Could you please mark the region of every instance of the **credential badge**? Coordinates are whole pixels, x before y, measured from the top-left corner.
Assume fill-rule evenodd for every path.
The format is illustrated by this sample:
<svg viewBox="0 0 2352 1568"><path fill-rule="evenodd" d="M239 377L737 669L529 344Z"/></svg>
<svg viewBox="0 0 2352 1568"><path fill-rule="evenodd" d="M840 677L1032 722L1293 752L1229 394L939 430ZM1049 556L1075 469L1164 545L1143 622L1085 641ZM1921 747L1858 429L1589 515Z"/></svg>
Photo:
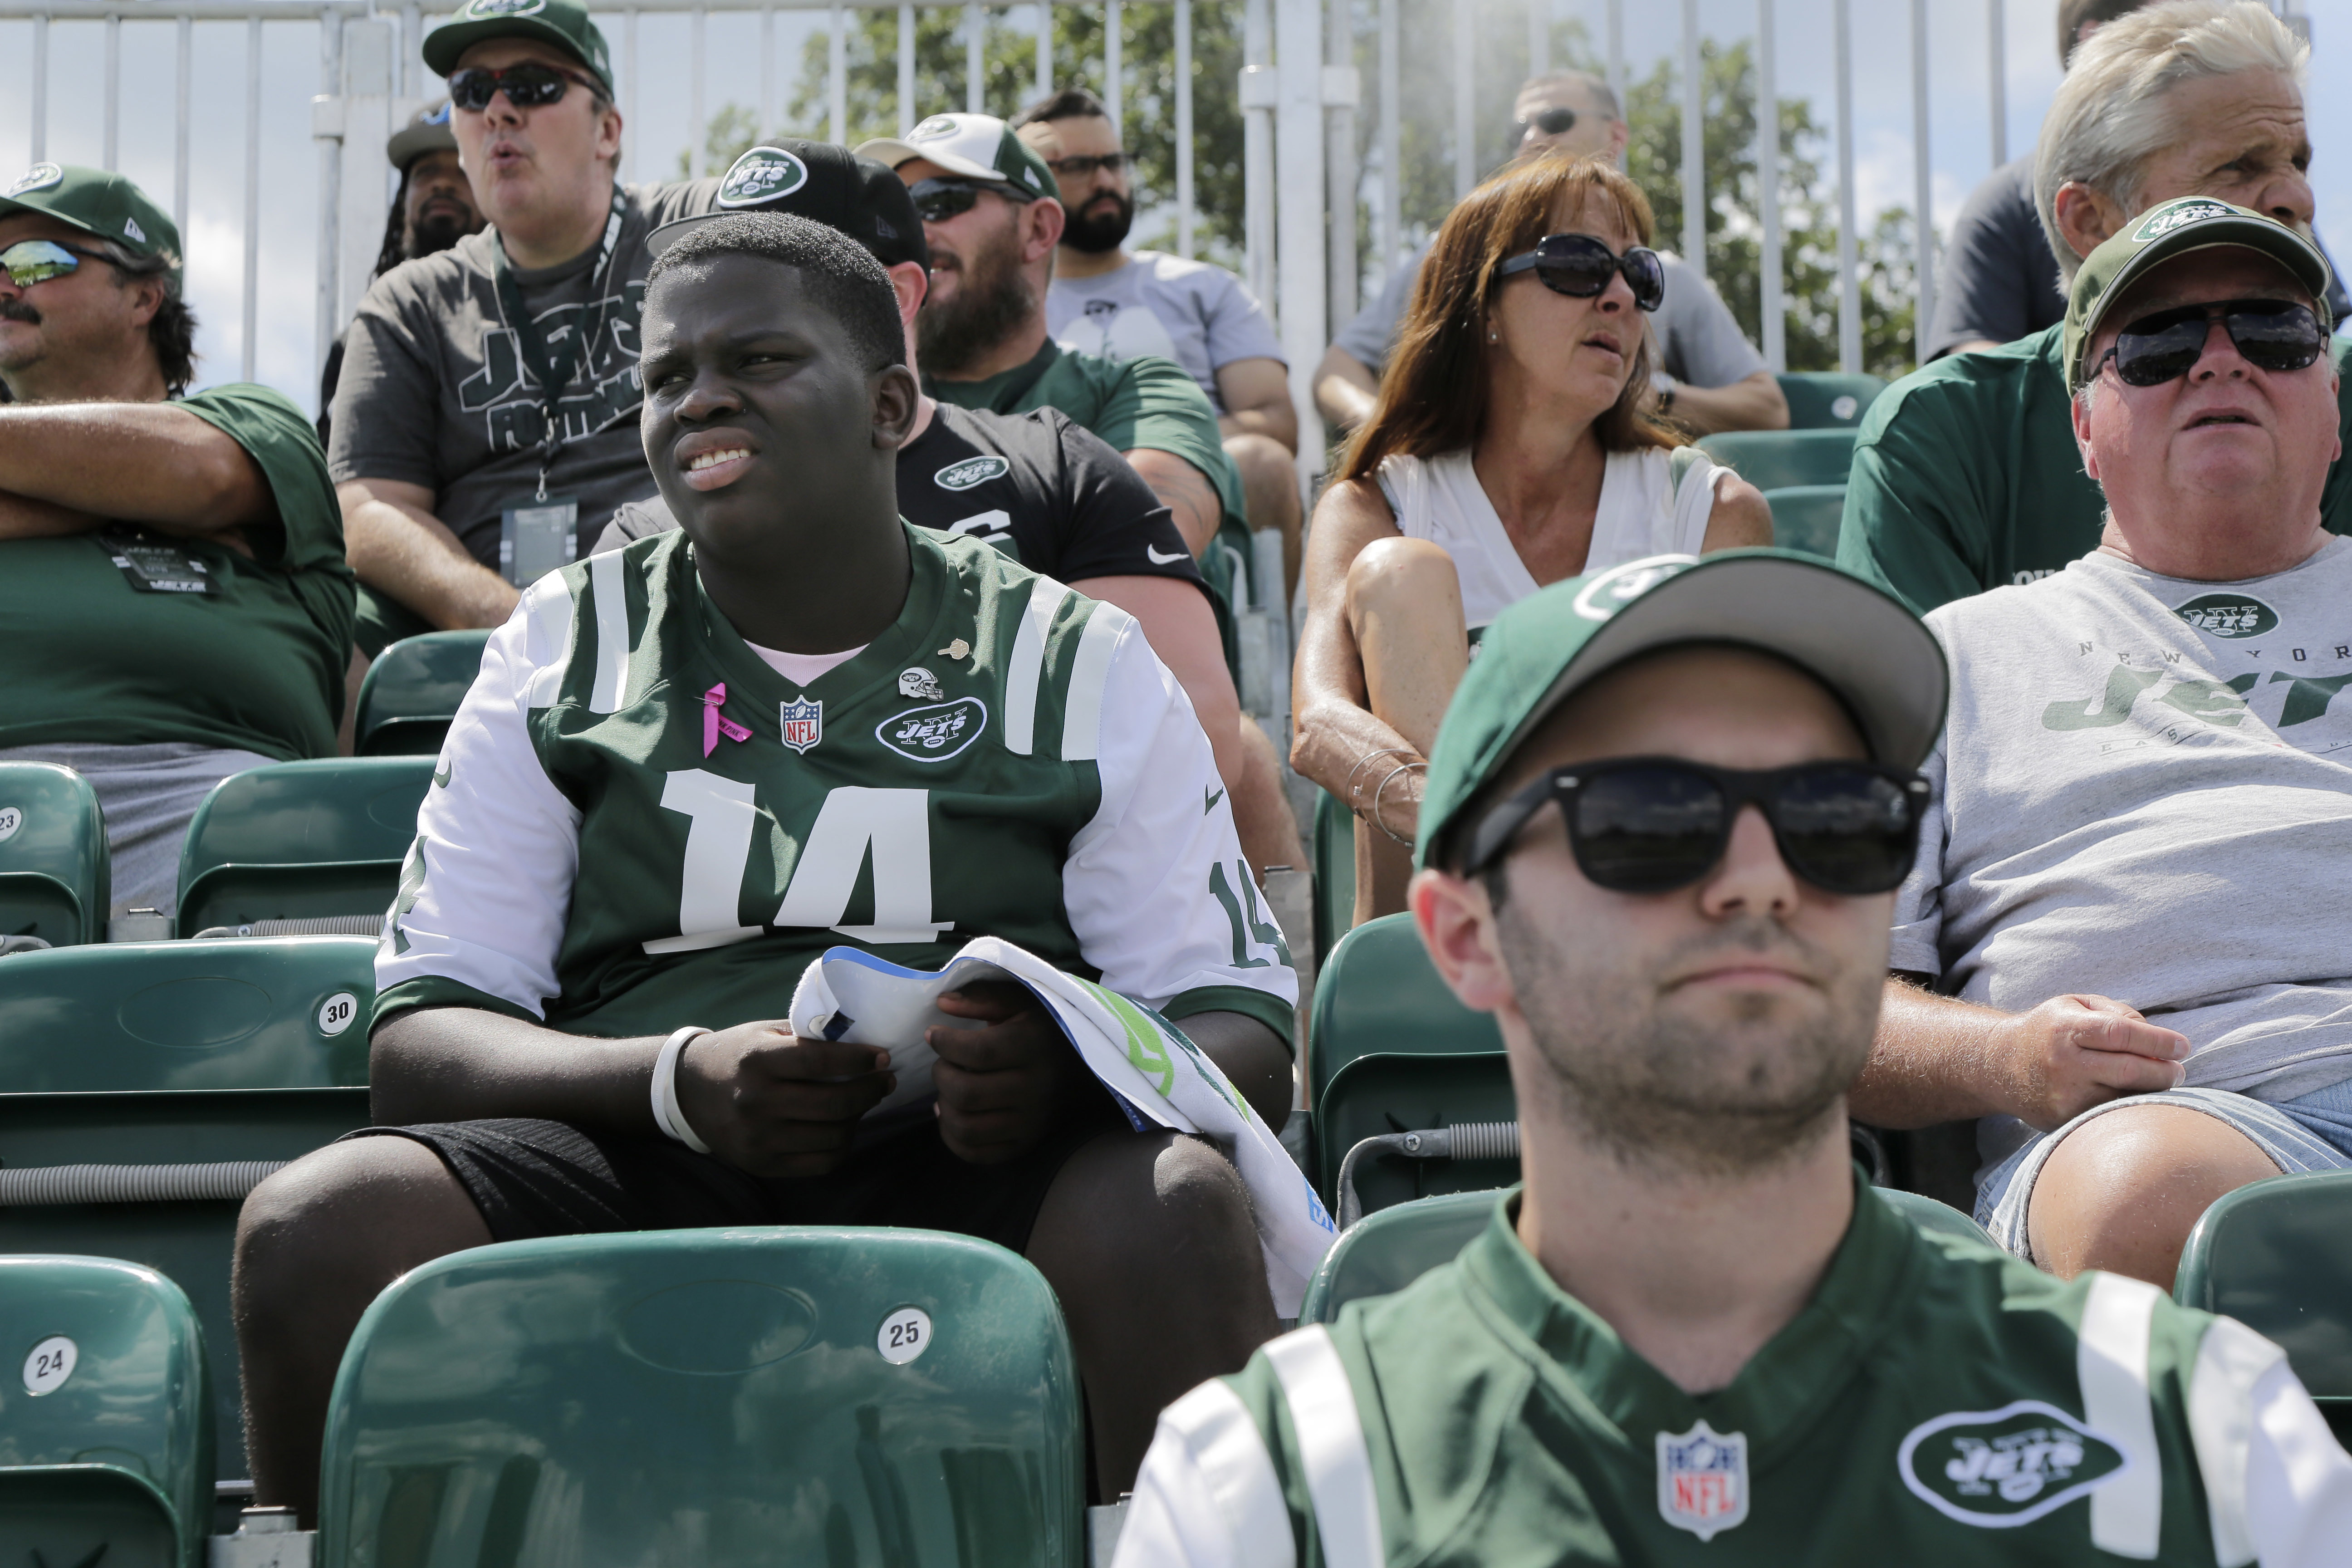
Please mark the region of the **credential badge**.
<svg viewBox="0 0 2352 1568"><path fill-rule="evenodd" d="M943 692L936 677L928 669L918 666L903 670L898 680L898 689L902 697L921 700L935 701L943 699Z"/></svg>
<svg viewBox="0 0 2352 1568"><path fill-rule="evenodd" d="M780 704L780 722L782 742L795 752L804 754L821 741L823 700L803 700Z"/></svg>
<svg viewBox="0 0 2352 1568"><path fill-rule="evenodd" d="M1703 1542L1746 1521L1749 1508L1749 1470L1745 1434L1717 1434L1703 1418L1689 1432L1677 1436L1660 1432L1656 1437L1658 1503L1661 1515L1669 1525L1692 1531Z"/></svg>

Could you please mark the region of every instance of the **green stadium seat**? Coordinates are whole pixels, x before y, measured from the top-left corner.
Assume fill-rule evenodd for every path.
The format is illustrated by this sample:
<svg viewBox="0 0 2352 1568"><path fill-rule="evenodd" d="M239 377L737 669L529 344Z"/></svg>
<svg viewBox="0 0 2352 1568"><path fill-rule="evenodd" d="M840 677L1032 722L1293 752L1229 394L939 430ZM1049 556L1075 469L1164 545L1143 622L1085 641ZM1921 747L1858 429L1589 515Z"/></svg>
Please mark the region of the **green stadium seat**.
<svg viewBox="0 0 2352 1568"><path fill-rule="evenodd" d="M221 1479L245 1477L228 1286L233 1234L242 1196L267 1171L369 1122L366 1047L373 1000L373 942L342 937L89 946L0 959L0 1254L87 1253L131 1260L161 1272L187 1293L224 1374L215 1384Z"/></svg>
<svg viewBox="0 0 2352 1568"><path fill-rule="evenodd" d="M1734 432L1706 436L1696 444L1717 462L1730 467L1749 483L1766 491L1795 487L1846 483L1852 459L1854 437L1852 429L1796 429L1788 431Z"/></svg>
<svg viewBox="0 0 2352 1568"><path fill-rule="evenodd" d="M1814 373L1782 373L1776 377L1790 410L1790 429L1849 428L1858 425L1864 412L1888 384L1883 378L1864 374Z"/></svg>
<svg viewBox="0 0 2352 1568"><path fill-rule="evenodd" d="M2285 1349L2294 1370L2343 1438L2352 1435L2352 1170L2284 1175L2261 1180L2229 1193L2208 1208L2190 1234L2176 1274L2174 1296L2182 1305L2233 1317Z"/></svg>
<svg viewBox="0 0 2352 1568"><path fill-rule="evenodd" d="M1470 1122L1511 1122L1517 1110L1499 1034L1491 1017L1464 1008L1435 973L1408 914L1374 919L1347 933L1322 960L1311 1014L1309 1070L1317 1184L1336 1211L1338 1174L1349 1151L1365 1138ZM1414 1160L1382 1158L1361 1163L1356 1187L1365 1213L1432 1194L1497 1187L1518 1178L1517 1160Z"/></svg>
<svg viewBox="0 0 2352 1568"><path fill-rule="evenodd" d="M1803 551L1831 560L1835 559L1846 487L1842 484L1799 486L1766 490L1764 498L1772 511L1774 543L1782 548Z"/></svg>
<svg viewBox="0 0 2352 1568"><path fill-rule="evenodd" d="M357 752L362 755L437 755L447 729L479 668L488 633L486 629L433 632L403 639L384 647L370 665L358 698L354 731Z"/></svg>
<svg viewBox="0 0 2352 1568"><path fill-rule="evenodd" d="M0 1537L9 1566L102 1564L107 1568L201 1568L206 1560L214 1493L213 1425L204 1339L187 1299L172 1281L145 1268L109 1258L67 1256L0 1256L0 1340L26 1359L0 1373L8 1385L0 1405Z"/></svg>
<svg viewBox="0 0 2352 1568"><path fill-rule="evenodd" d="M547 1562L907 1568L928 1564L1076 1564L1084 1560L1082 1422L1076 1370L1054 1295L1041 1275L1016 1255L973 1238L913 1230L832 1227L675 1231L545 1238L476 1248L425 1264L385 1289L358 1325L335 1384L322 1458L320 1563L395 1563L429 1568Z"/></svg>
<svg viewBox="0 0 2352 1568"><path fill-rule="evenodd" d="M1318 964L1352 925L1355 893L1353 817L1335 795L1318 788L1312 834L1311 852L1314 889L1315 951Z"/></svg>
<svg viewBox="0 0 2352 1568"><path fill-rule="evenodd" d="M213 788L193 817L180 859L178 931L183 935L282 920L381 916L394 899L400 867L415 837L417 813L435 770L434 758L412 756L329 759L274 764L233 775Z"/></svg>
<svg viewBox="0 0 2352 1568"><path fill-rule="evenodd" d="M1958 1236L1990 1246L1997 1245L1984 1229L1969 1215L1929 1196L1884 1185L1873 1188L1878 1198L1928 1234Z"/></svg>
<svg viewBox="0 0 2352 1568"><path fill-rule="evenodd" d="M33 936L57 947L104 941L110 900L110 858L102 813L90 785L75 771L47 763L0 763L0 936Z"/></svg>

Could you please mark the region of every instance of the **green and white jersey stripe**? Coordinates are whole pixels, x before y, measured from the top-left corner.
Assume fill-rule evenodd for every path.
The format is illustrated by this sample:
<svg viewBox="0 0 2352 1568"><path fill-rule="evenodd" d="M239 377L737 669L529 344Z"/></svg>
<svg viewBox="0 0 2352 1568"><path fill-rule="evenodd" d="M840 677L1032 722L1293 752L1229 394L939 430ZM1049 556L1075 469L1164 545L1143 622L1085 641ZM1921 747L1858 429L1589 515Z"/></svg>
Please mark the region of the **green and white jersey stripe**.
<svg viewBox="0 0 2352 1568"><path fill-rule="evenodd" d="M490 1007L577 1033L620 1037L784 1016L799 973L826 946L854 942L908 967L937 968L972 937L993 934L1175 1018L1213 1009L1246 1011L1287 1037L1297 983L1279 931L1255 893L1209 747L1187 700L1129 616L1025 570L985 544L909 530L913 583L900 617L856 656L801 688L745 645L703 592L685 534L664 533L542 578L494 637L444 749L378 963L379 1015L436 1002Z"/></svg>
<svg viewBox="0 0 2352 1568"><path fill-rule="evenodd" d="M1395 1296L1349 1305L1334 1326L1309 1326L1265 1346L1239 1375L1204 1384L1165 1410L1124 1525L1113 1568L1473 1568L1680 1563L1978 1565L2148 1562L2210 1567L2321 1568L2352 1552L2352 1466L2275 1346L2236 1322L2178 1308L2152 1286L2100 1273L2061 1282L1981 1244L1923 1236L1867 1194L1813 1300L1722 1390L1696 1397L1682 1392L1551 1280L1515 1237L1515 1198L1459 1258Z"/></svg>

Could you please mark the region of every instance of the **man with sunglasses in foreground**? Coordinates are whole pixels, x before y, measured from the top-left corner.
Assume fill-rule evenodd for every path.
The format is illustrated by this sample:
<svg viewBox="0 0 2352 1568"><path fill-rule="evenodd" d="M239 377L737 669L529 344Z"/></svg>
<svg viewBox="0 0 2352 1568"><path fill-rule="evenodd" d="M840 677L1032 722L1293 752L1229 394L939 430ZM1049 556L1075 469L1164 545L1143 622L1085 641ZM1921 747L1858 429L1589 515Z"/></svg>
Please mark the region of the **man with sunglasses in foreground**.
<svg viewBox="0 0 2352 1568"><path fill-rule="evenodd" d="M2245 1183L2286 1172L2352 1166L2352 544L2322 527L2322 499L2341 445L2338 374L2328 359L2327 265L2302 234L2241 207L2194 197L2161 205L2092 251L2074 280L2063 331L2076 442L2109 510L2100 547L2045 579L1947 605L1928 618L1958 671L1950 730L1927 772L1939 786L1917 867L1900 900L1879 1052L1853 1097L1858 1116L1896 1128L1979 1117L1979 1215L2002 1245L2063 1277L2102 1268L2169 1287L2188 1233L2212 1201Z"/></svg>
<svg viewBox="0 0 2352 1568"><path fill-rule="evenodd" d="M759 187L723 189L719 179L624 186L615 182L623 133L604 37L578 0L469 0L424 41L425 63L449 79L452 131L476 201L491 227L375 280L351 325L328 453L341 500L352 563L362 584L359 647L371 658L385 642L430 629L498 626L530 581L586 553L618 505L656 493L636 435L638 322L651 230L683 216L765 205L791 174Z"/></svg>
<svg viewBox="0 0 2352 1568"><path fill-rule="evenodd" d="M258 384L226 384L189 395L195 321L184 300L181 238L170 217L128 178L97 170L44 162L0 188L0 624L11 654L11 677L0 689L0 761L53 763L80 771L97 794L109 830L112 912L174 910L181 840L201 800L224 776L274 762L334 755L351 643L354 597L334 497L315 431L288 398Z"/></svg>
<svg viewBox="0 0 2352 1568"><path fill-rule="evenodd" d="M1916 844L1928 785L1916 770L1943 722L1948 673L1933 637L1891 595L1791 552L1748 551L1649 560L1547 588L1496 619L1449 711L1431 760L1412 911L1436 967L1464 1003L1496 1016L1517 1089L1526 1178L1454 1263L1264 1347L1241 1374L1203 1384L1162 1413L1114 1565L1524 1564L2079 1562L2104 1552L2172 1563L2336 1563L2352 1530L2352 1467L2276 1347L2236 1323L2177 1308L2152 1286L2103 1275L2061 1283L1975 1241L1922 1231L1874 1197L1850 1160L1844 1092L1870 1052L1892 901Z"/></svg>

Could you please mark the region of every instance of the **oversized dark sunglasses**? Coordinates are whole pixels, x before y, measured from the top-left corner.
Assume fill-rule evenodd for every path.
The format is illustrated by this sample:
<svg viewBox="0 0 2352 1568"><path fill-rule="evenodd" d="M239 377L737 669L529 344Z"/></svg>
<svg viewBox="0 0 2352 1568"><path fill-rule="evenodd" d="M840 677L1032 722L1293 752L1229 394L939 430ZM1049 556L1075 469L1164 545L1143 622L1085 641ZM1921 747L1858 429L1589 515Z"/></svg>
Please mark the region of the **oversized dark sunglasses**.
<svg viewBox="0 0 2352 1568"><path fill-rule="evenodd" d="M1028 193L1010 184L1000 185L950 178L934 178L919 181L908 190L917 215L927 223L943 222L971 209L984 191L1024 203L1031 198Z"/></svg>
<svg viewBox="0 0 2352 1568"><path fill-rule="evenodd" d="M1530 132L1546 135L1561 135L1573 129L1578 121L1578 115L1573 110L1563 108L1547 108L1516 122L1514 142L1523 141Z"/></svg>
<svg viewBox="0 0 2352 1568"><path fill-rule="evenodd" d="M16 288L23 289L75 272L84 260L101 261L110 259L98 251L78 249L47 239L27 239L0 249L0 271L5 271Z"/></svg>
<svg viewBox="0 0 2352 1568"><path fill-rule="evenodd" d="M537 62L526 62L502 68L464 68L447 78L451 101L457 109L477 112L486 109L493 97L503 90L512 107L520 110L551 105L562 100L572 84L595 88L590 78Z"/></svg>
<svg viewBox="0 0 2352 1568"><path fill-rule="evenodd" d="M1129 153L1121 151L1097 155L1074 155L1048 162L1048 167L1058 176L1068 178L1081 178L1090 176L1098 170L1116 175L1130 163Z"/></svg>
<svg viewBox="0 0 2352 1568"><path fill-rule="evenodd" d="M1499 278L1532 269L1548 289L1570 297L1591 298L1602 294L1613 275L1622 272L1639 309L1647 313L1659 309L1664 288L1663 264L1656 252L1642 246L1631 247L1622 257L1595 237L1571 233L1543 236L1534 249L1505 260L1496 270Z"/></svg>
<svg viewBox="0 0 2352 1568"><path fill-rule="evenodd" d="M1696 883L1721 861L1739 811L1750 803L1761 808L1789 870L1827 893L1849 897L1886 892L1899 886L1911 868L1930 785L1918 773L1853 762L1817 762L1762 772L1723 769L1676 758L1639 757L1556 767L1494 808L1476 827L1464 868L1473 875L1500 857L1537 812L1555 799L1561 805L1572 854L1584 877L1601 888L1630 894L1659 894Z"/></svg>
<svg viewBox="0 0 2352 1568"><path fill-rule="evenodd" d="M2250 363L2267 372L2295 372L2314 364L2326 347L2326 333L2312 309L2299 303L2272 300L2242 300L2187 306L2149 314L2126 324L2090 374L2095 378L2112 359L2120 380L2131 387L2150 387L2185 375L2201 360L2212 321L2219 319L2238 352Z"/></svg>

